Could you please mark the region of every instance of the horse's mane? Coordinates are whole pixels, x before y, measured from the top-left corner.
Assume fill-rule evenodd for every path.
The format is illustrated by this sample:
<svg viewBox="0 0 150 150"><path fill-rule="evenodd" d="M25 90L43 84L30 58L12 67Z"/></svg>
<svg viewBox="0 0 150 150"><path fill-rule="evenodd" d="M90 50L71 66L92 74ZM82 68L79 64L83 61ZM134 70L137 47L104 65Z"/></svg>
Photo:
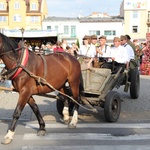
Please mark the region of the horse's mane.
<svg viewBox="0 0 150 150"><path fill-rule="evenodd" d="M8 37L1 33L0 32L0 37L2 40L2 50L6 52L8 51L12 51L12 49L15 53L15 49L18 48L18 44L15 40Z"/></svg>

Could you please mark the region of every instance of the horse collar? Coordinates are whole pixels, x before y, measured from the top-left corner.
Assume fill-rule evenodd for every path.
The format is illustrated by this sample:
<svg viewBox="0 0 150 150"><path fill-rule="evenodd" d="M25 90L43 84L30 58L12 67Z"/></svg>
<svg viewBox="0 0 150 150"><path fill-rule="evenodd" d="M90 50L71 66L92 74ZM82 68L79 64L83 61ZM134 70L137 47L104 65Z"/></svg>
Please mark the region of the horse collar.
<svg viewBox="0 0 150 150"><path fill-rule="evenodd" d="M21 66L26 66L28 60L29 54L29 50L27 49L26 48L23 52L23 53L20 65L18 69L16 71L12 77L9 78L12 80L18 76L21 72L23 69ZM19 64L14 64L16 65L12 68L14 68Z"/></svg>
<svg viewBox="0 0 150 150"><path fill-rule="evenodd" d="M2 73L1 76L3 76L5 78L12 80L16 78L21 72L23 70L22 65L23 67L26 66L29 56L29 50L27 49L24 50L24 48L21 54L21 57L19 58L19 62L14 64L13 68L8 70L7 71Z"/></svg>

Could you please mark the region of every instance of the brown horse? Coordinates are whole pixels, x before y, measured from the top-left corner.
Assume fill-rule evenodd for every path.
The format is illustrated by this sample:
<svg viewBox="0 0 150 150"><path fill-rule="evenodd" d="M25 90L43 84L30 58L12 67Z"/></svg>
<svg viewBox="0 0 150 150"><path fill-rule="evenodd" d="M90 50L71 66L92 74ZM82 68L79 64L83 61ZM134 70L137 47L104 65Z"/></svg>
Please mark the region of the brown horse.
<svg viewBox="0 0 150 150"><path fill-rule="evenodd" d="M11 80L15 90L19 93L19 97L17 105L13 115L13 119L10 127L7 134L1 144L8 144L12 141L16 125L22 111L27 102L31 108L36 116L39 124L39 129L37 133L39 135L45 135L46 132L45 127L45 123L41 115L38 107L33 97L35 95L52 92L54 88L51 88L47 85L50 85L56 89L60 90L61 92L65 92L65 83L68 82L71 89L74 100L79 101L79 90L81 70L80 65L77 59L69 54L64 52L62 53L55 53L47 55L38 55L33 52L29 51L25 48L18 48L18 44L14 41L6 36L0 33L0 57L3 61L6 67L7 71L3 75L7 76ZM75 103L74 107L73 116L71 121L67 127L75 128L77 124L78 118L78 110L79 106ZM68 106L66 102L63 110L64 120L65 122L69 121L69 117ZM49 83L48 84L43 83Z"/></svg>

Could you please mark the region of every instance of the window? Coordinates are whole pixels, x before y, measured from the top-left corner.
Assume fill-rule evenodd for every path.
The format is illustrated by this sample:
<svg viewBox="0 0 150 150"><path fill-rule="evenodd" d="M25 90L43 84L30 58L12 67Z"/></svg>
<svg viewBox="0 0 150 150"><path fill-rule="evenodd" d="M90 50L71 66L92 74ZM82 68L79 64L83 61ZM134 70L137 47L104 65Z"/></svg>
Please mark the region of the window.
<svg viewBox="0 0 150 150"><path fill-rule="evenodd" d="M47 26L47 30L50 30L51 28L51 26Z"/></svg>
<svg viewBox="0 0 150 150"><path fill-rule="evenodd" d="M14 9L20 9L20 3L19 2L15 2L14 5Z"/></svg>
<svg viewBox="0 0 150 150"><path fill-rule="evenodd" d="M138 18L138 11L133 11L133 18L136 19Z"/></svg>
<svg viewBox="0 0 150 150"><path fill-rule="evenodd" d="M17 15L14 15L14 22L21 22L21 20L22 20L20 15L19 14L15 14Z"/></svg>
<svg viewBox="0 0 150 150"><path fill-rule="evenodd" d="M104 33L105 36L112 36L116 35L116 31L114 30L105 30Z"/></svg>
<svg viewBox="0 0 150 150"><path fill-rule="evenodd" d="M4 10L4 3L2 2L0 2L0 10Z"/></svg>
<svg viewBox="0 0 150 150"><path fill-rule="evenodd" d="M55 29L58 33L58 26L55 26Z"/></svg>
<svg viewBox="0 0 150 150"><path fill-rule="evenodd" d="M89 33L89 35L95 35L100 36L100 31L98 30L90 30Z"/></svg>
<svg viewBox="0 0 150 150"><path fill-rule="evenodd" d="M6 16L0 16L0 22L6 22Z"/></svg>
<svg viewBox="0 0 150 150"><path fill-rule="evenodd" d="M76 37L76 26L71 26L71 37Z"/></svg>
<svg viewBox="0 0 150 150"><path fill-rule="evenodd" d="M31 22L38 22L38 16L31 16Z"/></svg>
<svg viewBox="0 0 150 150"><path fill-rule="evenodd" d="M148 22L150 22L150 11L148 11Z"/></svg>
<svg viewBox="0 0 150 150"><path fill-rule="evenodd" d="M32 3L31 6L31 10L37 10L37 4L36 3Z"/></svg>
<svg viewBox="0 0 150 150"><path fill-rule="evenodd" d="M64 26L64 34L69 34L69 27L68 26Z"/></svg>
<svg viewBox="0 0 150 150"><path fill-rule="evenodd" d="M137 33L138 31L138 26L132 26L132 33Z"/></svg>

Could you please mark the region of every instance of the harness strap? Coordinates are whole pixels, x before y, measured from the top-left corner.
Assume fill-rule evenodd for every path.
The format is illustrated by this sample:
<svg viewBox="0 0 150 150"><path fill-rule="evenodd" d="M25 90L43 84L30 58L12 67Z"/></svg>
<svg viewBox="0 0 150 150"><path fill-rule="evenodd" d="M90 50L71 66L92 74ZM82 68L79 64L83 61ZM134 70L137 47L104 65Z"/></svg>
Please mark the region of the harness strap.
<svg viewBox="0 0 150 150"><path fill-rule="evenodd" d="M25 49L22 54L21 61L21 63L20 64L24 66L25 66L28 60L29 54L29 53L28 49ZM23 68L19 68L11 78L12 81L14 78L15 78L21 73L22 69Z"/></svg>
<svg viewBox="0 0 150 150"><path fill-rule="evenodd" d="M56 89L43 78L35 75L31 72L24 66L20 65L21 69L22 67L24 71L28 73L30 77L34 78L39 84L41 83L45 85L46 85L53 90L58 92L64 96L68 97L70 99L75 103L77 104L84 109L90 111L95 112L95 111L94 107L93 109L89 109L83 106L78 102L75 100L70 96L66 94L61 92L62 91L59 91Z"/></svg>
<svg viewBox="0 0 150 150"><path fill-rule="evenodd" d="M21 56L16 64L14 64L13 68L6 71L7 72L2 72L1 76L2 76L7 79L11 79L11 80L15 78L21 73L22 69L21 67L20 69L20 65L26 66L28 60L29 54L29 53L28 49L23 50L25 49L23 47L22 50ZM19 47L18 50L20 49Z"/></svg>
<svg viewBox="0 0 150 150"><path fill-rule="evenodd" d="M40 56L42 59L44 63L44 78L46 78L47 72L47 64L45 59L43 55L41 54L37 54L39 55L40 55Z"/></svg>

